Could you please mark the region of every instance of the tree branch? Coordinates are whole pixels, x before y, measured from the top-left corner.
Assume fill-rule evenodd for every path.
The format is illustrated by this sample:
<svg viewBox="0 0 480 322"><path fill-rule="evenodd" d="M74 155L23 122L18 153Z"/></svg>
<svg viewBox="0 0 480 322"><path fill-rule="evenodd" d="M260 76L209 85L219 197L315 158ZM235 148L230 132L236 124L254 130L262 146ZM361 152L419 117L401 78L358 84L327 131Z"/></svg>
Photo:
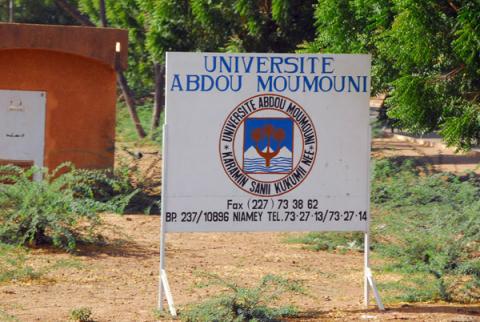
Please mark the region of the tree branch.
<svg viewBox="0 0 480 322"><path fill-rule="evenodd" d="M107 27L108 24L106 16L106 12L105 1L103 0L99 0L100 18L102 28L103 27Z"/></svg>
<svg viewBox="0 0 480 322"><path fill-rule="evenodd" d="M449 0L447 1L450 6L454 11L458 13L459 9L451 0Z"/></svg>
<svg viewBox="0 0 480 322"><path fill-rule="evenodd" d="M155 91L153 111L152 115L151 132L153 133L155 129L159 127L160 123L160 119L161 113L164 107L164 80L165 68L164 64L154 63L155 85Z"/></svg>
<svg viewBox="0 0 480 322"><path fill-rule="evenodd" d="M95 26L95 24L88 19L88 18L81 14L79 10L69 3L68 1L64 0L54 0L56 5L58 6L70 15L82 25L87 26Z"/></svg>

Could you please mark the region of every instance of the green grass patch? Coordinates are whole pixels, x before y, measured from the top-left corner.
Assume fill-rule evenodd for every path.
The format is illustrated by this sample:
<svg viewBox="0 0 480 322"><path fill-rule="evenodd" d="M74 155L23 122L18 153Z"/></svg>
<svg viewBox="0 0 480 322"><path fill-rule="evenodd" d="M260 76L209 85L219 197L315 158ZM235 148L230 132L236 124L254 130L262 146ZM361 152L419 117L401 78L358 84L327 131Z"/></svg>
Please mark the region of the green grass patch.
<svg viewBox="0 0 480 322"><path fill-rule="evenodd" d="M153 104L152 100L147 100L142 104L137 105L137 112L141 123L144 129L147 133L147 137L143 139L139 139L135 128L125 103L121 102L117 104L116 140L123 143L132 144L136 146L147 145L155 145L161 147L162 143L164 117L164 113L161 114L160 125L154 132L150 132L151 126Z"/></svg>
<svg viewBox="0 0 480 322"><path fill-rule="evenodd" d="M76 259L61 259L52 263L49 261L46 263L42 263L38 262L36 265L32 265L32 257L28 249L24 247L11 245L0 243L0 283L6 283L16 281L21 282L25 282L39 279L50 273L60 269L73 269L77 270L84 269L85 265L80 261Z"/></svg>
<svg viewBox="0 0 480 322"><path fill-rule="evenodd" d="M14 316L8 313L1 309L0 310L0 321L7 322L19 322L20 320Z"/></svg>
<svg viewBox="0 0 480 322"><path fill-rule="evenodd" d="M405 275L398 281L378 283L377 286L381 290L384 300L391 303L402 302L423 302L439 300L441 297L438 290L435 279L430 275L422 273L418 273L411 275Z"/></svg>
<svg viewBox="0 0 480 322"><path fill-rule="evenodd" d="M27 260L28 252L22 247L9 245L0 243L0 283L2 283L14 280L23 281L35 279L41 277L41 272L37 271L31 266L27 264Z"/></svg>
<svg viewBox="0 0 480 322"><path fill-rule="evenodd" d="M282 306L278 307L274 306L280 297L286 293L303 293L303 288L298 282L287 280L278 276L272 275L265 275L255 287L247 287L241 286L234 282L225 280L214 274L202 274L206 282L198 284L201 287L215 286L220 287L224 290L217 295L206 299L200 303L191 305L184 311L182 311L180 316L183 321L193 322L202 321L222 321L226 322L247 321L278 321L283 318L296 316L297 310L292 306Z"/></svg>
<svg viewBox="0 0 480 322"><path fill-rule="evenodd" d="M353 251L363 251L363 234L358 232L350 233L343 233L327 232L323 233L315 232L312 232L298 236L287 237L286 242L291 243L304 244L306 249L318 251L322 250L327 251L338 251L342 252Z"/></svg>

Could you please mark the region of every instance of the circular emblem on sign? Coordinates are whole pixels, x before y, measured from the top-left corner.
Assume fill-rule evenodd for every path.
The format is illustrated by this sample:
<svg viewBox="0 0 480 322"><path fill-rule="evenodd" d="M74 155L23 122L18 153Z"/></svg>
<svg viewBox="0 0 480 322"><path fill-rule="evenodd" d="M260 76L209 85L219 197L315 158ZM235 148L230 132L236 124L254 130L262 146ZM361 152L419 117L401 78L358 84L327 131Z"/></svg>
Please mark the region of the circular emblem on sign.
<svg viewBox="0 0 480 322"><path fill-rule="evenodd" d="M237 105L227 117L221 131L219 143L219 152L222 165L227 175L233 183L246 192L256 196L263 196L268 197L282 195L298 187L306 178L314 165L317 149L317 137L313 122L303 108L297 103L286 97L275 94L262 94L247 99Z"/></svg>

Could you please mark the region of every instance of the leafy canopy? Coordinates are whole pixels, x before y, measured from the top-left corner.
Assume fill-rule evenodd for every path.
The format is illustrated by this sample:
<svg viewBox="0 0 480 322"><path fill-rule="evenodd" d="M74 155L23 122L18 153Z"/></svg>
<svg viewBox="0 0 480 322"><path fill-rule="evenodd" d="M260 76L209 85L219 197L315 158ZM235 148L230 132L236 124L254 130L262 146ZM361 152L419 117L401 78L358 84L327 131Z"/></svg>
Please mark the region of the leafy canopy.
<svg viewBox="0 0 480 322"><path fill-rule="evenodd" d="M395 120L397 126L417 134L438 130L448 144L465 150L480 142L480 2L472 0L320 0L315 11L316 40L302 44L302 50L307 52L360 53L371 53L373 58L372 75L372 85L375 92L388 92L390 97L387 101L389 107L388 116Z"/></svg>

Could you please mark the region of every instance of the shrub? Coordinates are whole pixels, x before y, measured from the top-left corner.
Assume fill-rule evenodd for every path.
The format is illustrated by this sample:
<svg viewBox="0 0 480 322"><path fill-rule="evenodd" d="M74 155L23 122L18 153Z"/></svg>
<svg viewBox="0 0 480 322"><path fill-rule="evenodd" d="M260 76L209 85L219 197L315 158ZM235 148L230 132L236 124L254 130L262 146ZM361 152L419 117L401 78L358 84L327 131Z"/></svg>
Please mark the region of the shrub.
<svg viewBox="0 0 480 322"><path fill-rule="evenodd" d="M459 176L449 173L422 174L412 161L398 162L385 159L375 161L372 173L372 207L373 211L372 230L372 247L376 253L389 260L390 264L385 266L385 270L403 273L405 277L389 286L388 289L395 290L396 298L404 301L451 300L465 302L478 301L480 297L480 218L480 180L474 173ZM308 248L316 250L342 250L354 246L361 250L364 241L359 233L310 233L290 241L306 244Z"/></svg>
<svg viewBox="0 0 480 322"><path fill-rule="evenodd" d="M420 176L414 171L398 165L397 170L385 175L382 180L376 179L372 185L372 199L383 214L375 219L378 234L386 238L375 247L380 254L393 260L389 269L410 274L427 274L432 276L436 291L430 299L473 301L480 299L480 265L478 255L480 248L480 187L474 176L459 177L450 173L441 173L428 176ZM428 279L423 279L424 284L428 283Z"/></svg>
<svg viewBox="0 0 480 322"><path fill-rule="evenodd" d="M269 306L278 300L280 296L286 292L294 292L298 293L303 291L300 285L296 282L290 281L274 275L267 275L262 278L257 286L251 288L238 286L236 283L226 281L216 275L206 274L207 282L204 286L216 285L227 289L220 294L208 299L201 303L189 306L181 315L182 320L187 321L222 321L227 322L232 321L278 321L279 318L296 315L297 311L292 306L286 306L277 308Z"/></svg>
<svg viewBox="0 0 480 322"><path fill-rule="evenodd" d="M14 166L0 166L0 242L12 244L34 244L51 243L57 247L72 251L76 248L77 242L85 237L93 237L96 229L101 222L98 213L104 211L121 212L131 198L137 192L134 191L127 195L121 194L110 199L106 197L105 186L114 191L118 190L114 183L106 174L97 171L77 170L70 164L63 164L50 174L44 169L33 168L26 171ZM33 173L41 171L45 179L41 181L31 181ZM99 182L104 183L104 187L99 186Z"/></svg>
<svg viewBox="0 0 480 322"><path fill-rule="evenodd" d="M86 307L82 307L80 308L72 309L70 312L69 316L71 320L79 322L93 322L92 316L92 312L91 308Z"/></svg>

